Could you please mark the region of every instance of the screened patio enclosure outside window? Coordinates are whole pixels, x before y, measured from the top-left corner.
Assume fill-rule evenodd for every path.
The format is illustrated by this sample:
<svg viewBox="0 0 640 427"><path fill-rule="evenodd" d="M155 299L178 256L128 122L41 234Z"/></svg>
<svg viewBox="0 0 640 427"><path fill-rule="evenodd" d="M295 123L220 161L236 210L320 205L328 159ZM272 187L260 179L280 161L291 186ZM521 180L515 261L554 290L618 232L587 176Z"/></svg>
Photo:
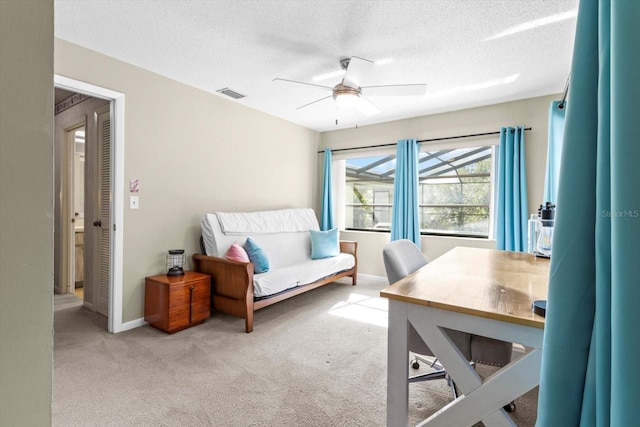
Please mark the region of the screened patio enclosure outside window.
<svg viewBox="0 0 640 427"><path fill-rule="evenodd" d="M419 209L421 233L477 237L488 237L490 220L492 159L493 145L480 147L447 149L429 152L421 152L419 156ZM346 159L345 181L345 228L351 230L364 230L389 231L391 225L396 156L389 155Z"/></svg>

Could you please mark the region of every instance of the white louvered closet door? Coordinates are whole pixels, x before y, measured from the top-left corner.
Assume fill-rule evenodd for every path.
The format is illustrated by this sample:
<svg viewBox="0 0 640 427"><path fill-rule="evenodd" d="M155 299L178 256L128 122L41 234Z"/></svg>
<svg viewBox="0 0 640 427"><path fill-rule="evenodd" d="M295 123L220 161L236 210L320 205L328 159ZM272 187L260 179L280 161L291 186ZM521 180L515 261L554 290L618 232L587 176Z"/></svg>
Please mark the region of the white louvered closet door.
<svg viewBox="0 0 640 427"><path fill-rule="evenodd" d="M97 304L96 311L108 317L109 313L110 281L111 232L110 225L111 191L111 127L109 110L98 114L97 120L99 161L98 170L99 191L98 204L99 209L98 216L100 223L100 229L98 234L99 262L98 276L95 282L98 286L97 293Z"/></svg>

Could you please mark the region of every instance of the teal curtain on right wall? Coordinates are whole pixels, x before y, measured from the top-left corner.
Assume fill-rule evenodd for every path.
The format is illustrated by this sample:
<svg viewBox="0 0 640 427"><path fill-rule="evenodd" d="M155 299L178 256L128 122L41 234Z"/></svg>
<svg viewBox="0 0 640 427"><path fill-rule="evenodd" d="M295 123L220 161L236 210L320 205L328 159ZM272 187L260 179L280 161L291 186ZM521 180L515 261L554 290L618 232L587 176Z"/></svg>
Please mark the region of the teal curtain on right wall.
<svg viewBox="0 0 640 427"><path fill-rule="evenodd" d="M640 24L640 1L630 0L608 1L582 0L579 7L571 73L570 102L567 109L560 175L544 339L537 426L578 426L621 427L638 425L640 421L640 343L638 332L640 325L640 158L640 139L635 128L640 112Z"/></svg>
<svg viewBox="0 0 640 427"><path fill-rule="evenodd" d="M564 131L564 126L567 101L552 101L549 110L547 157L544 193L543 202L557 203L557 192L562 150L562 146Z"/></svg>

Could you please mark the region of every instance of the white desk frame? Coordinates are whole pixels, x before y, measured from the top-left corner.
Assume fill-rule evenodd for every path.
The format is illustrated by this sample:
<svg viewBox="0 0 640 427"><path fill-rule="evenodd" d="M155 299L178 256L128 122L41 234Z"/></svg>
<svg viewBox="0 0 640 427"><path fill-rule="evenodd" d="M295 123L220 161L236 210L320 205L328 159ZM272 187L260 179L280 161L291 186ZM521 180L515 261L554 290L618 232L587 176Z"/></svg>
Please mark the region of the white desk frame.
<svg viewBox="0 0 640 427"><path fill-rule="evenodd" d="M453 379L462 395L418 425L432 427L471 426L481 420L487 427L516 426L502 407L538 385L541 360L543 329L532 327L393 300L389 300L388 358L387 427L408 426L409 367L408 362L408 324L411 323L439 360ZM458 330L511 342L516 342L530 348L525 354L499 370L483 382L473 368L441 329L442 327Z"/></svg>
<svg viewBox="0 0 640 427"><path fill-rule="evenodd" d="M409 368L408 336L410 323L445 368L460 392L460 396L417 425L434 427L471 426L480 421L487 427L516 426L503 407L539 384L544 326L544 318L532 313L530 307L532 300L546 297L549 264L528 254L458 247L381 292L381 296L389 298L387 398L387 427L404 427L408 426ZM523 345L527 351L483 380L445 333L443 327Z"/></svg>

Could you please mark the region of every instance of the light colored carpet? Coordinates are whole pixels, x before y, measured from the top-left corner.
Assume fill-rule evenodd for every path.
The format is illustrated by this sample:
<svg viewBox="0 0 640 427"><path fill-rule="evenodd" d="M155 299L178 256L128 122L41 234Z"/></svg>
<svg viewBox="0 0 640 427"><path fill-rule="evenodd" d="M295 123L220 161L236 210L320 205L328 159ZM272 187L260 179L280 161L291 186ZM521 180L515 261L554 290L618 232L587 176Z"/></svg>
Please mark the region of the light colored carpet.
<svg viewBox="0 0 640 427"><path fill-rule="evenodd" d="M83 303L82 299L78 297L73 294L54 294L54 310L56 311L65 310L71 308L80 307Z"/></svg>
<svg viewBox="0 0 640 427"><path fill-rule="evenodd" d="M216 313L203 324L171 335L146 326L118 334L106 333L106 319L81 307L55 310L53 426L384 426L386 410L386 300L377 296L387 283L363 277L355 288L345 282L328 285L256 312L254 332L246 335L243 330L244 320ZM430 381L410 385L410 413L412 426L452 400L445 381ZM519 427L535 425L537 389L515 401L519 409L511 415Z"/></svg>

